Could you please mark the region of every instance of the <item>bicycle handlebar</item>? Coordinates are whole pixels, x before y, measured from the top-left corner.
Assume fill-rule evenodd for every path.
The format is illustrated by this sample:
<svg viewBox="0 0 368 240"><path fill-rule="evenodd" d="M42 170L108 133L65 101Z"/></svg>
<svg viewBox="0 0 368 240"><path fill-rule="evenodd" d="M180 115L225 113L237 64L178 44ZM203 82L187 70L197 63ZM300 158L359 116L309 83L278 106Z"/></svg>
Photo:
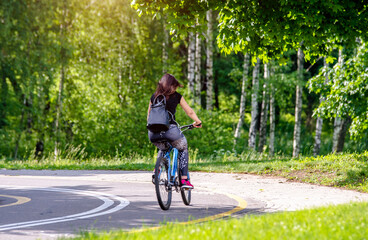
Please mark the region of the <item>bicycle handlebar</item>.
<svg viewBox="0 0 368 240"><path fill-rule="evenodd" d="M181 130L184 130L182 129L186 130L190 130L194 128L195 128L194 124L189 124L191 125L185 125L180 127ZM201 126L201 124L200 124L196 126Z"/></svg>

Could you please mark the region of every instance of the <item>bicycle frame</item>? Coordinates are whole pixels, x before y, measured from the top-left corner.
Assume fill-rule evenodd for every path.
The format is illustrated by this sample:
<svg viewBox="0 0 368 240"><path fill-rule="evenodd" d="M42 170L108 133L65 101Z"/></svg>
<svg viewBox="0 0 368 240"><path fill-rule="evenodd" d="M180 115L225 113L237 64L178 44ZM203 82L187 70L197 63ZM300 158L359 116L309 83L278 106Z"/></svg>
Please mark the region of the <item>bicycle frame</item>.
<svg viewBox="0 0 368 240"><path fill-rule="evenodd" d="M178 154L178 150L177 149L170 146L170 147L165 156L168 161L168 177L170 185L173 186L175 185L175 179L178 166L177 159ZM173 151L173 157L172 162L170 155L171 151Z"/></svg>
<svg viewBox="0 0 368 240"><path fill-rule="evenodd" d="M166 154L165 155L166 160L167 158L168 164L168 176L170 188L169 190L171 190L171 187L174 186L176 191L179 192L180 188L178 184L180 183L175 179L179 177L178 175L177 177L178 163L178 150L170 145L170 146ZM173 152L172 160L170 154L170 153ZM188 180L189 178L189 172L188 174Z"/></svg>

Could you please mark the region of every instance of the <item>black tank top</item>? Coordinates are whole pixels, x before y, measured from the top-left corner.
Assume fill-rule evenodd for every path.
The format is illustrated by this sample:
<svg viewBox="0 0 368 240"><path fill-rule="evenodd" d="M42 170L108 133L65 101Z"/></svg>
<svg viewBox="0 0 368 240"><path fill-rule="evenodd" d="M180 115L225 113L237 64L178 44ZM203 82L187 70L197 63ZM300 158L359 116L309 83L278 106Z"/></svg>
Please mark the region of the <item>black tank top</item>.
<svg viewBox="0 0 368 240"><path fill-rule="evenodd" d="M166 109L172 113L173 117L170 122L171 124L175 124L175 118L176 108L179 103L180 103L182 96L182 95L177 92L174 93L168 97L166 97ZM154 93L151 97L151 102L152 104L155 98Z"/></svg>

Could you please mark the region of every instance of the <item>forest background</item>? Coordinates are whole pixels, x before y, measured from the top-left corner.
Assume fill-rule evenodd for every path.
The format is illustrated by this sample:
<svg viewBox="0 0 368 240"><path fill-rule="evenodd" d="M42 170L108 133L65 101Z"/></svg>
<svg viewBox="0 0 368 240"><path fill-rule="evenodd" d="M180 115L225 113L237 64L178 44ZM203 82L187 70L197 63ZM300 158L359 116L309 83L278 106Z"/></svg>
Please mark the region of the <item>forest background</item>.
<svg viewBox="0 0 368 240"><path fill-rule="evenodd" d="M72 150L75 158L83 158L139 155L153 156L154 148L147 138L146 121L148 102L164 72L172 73L185 87L178 90L196 111L203 123L204 128L186 133L192 153L205 157L228 154L235 155L251 151L258 151L268 155L276 154L290 156L326 154L333 152L362 152L368 150L367 111L367 52L364 39L357 39L357 44L330 48L328 56L310 56L307 49L304 57L302 47L287 50L275 58L268 58L256 52L228 51L221 45L221 26L218 21L225 14L215 10L206 12L190 32L170 31L165 14L138 15L139 11L126 0L93 1L89 0L8 0L0 2L0 157L7 159L27 159L37 157L64 157ZM177 111L177 121L183 125L191 122L181 109Z"/></svg>

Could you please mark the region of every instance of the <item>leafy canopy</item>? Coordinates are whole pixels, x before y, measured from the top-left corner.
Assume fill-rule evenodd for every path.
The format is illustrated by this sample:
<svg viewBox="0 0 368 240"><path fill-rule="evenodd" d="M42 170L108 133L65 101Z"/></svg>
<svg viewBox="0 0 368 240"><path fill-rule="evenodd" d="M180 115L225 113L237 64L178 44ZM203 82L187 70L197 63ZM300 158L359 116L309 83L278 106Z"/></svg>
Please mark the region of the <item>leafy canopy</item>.
<svg viewBox="0 0 368 240"><path fill-rule="evenodd" d="M307 0L303 1L283 0L245 0L241 1L231 0L224 1L210 0L205 1L201 0L194 1L186 0L177 1L167 0L133 0L132 5L140 14L144 13L153 14L156 18L165 15L171 29L171 33L176 35L205 27L205 12L210 9L219 11L219 33L217 39L218 44L225 53L236 52L249 52L266 60L272 57L277 57L287 50L299 48L301 43L307 60L314 56L325 55L337 45L354 46L357 37L367 41L368 15L368 2L364 0L351 1L347 0ZM194 27L198 19L199 26Z"/></svg>

